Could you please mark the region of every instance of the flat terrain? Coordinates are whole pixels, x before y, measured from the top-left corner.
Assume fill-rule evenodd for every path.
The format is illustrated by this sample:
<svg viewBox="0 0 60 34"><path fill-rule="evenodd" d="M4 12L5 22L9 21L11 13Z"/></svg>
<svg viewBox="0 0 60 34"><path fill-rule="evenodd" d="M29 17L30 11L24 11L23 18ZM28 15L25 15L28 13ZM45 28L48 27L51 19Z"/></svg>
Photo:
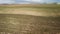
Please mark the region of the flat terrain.
<svg viewBox="0 0 60 34"><path fill-rule="evenodd" d="M0 5L0 14L23 14L26 15L24 14L28 15L39 16L60 16L60 5L50 5L52 4L48 5L35 5L31 4L33 5Z"/></svg>
<svg viewBox="0 0 60 34"><path fill-rule="evenodd" d="M0 34L59 34L60 32L60 5L0 5Z"/></svg>
<svg viewBox="0 0 60 34"><path fill-rule="evenodd" d="M15 34L46 34L50 32L50 34L53 33L51 34L55 34L56 32L56 34L60 32L60 17L48 17L36 16L23 15L17 14L0 14L0 32L2 33L6 33L4 34L8 33L12 34L10 33Z"/></svg>

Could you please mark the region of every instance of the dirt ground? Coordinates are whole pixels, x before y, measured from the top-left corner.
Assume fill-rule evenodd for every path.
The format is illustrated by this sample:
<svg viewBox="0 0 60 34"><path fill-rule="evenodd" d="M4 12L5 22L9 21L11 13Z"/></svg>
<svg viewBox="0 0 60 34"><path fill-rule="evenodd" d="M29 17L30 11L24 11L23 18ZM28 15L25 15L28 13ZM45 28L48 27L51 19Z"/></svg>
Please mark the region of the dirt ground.
<svg viewBox="0 0 60 34"><path fill-rule="evenodd" d="M1 7L0 5L0 34L60 34L60 8L51 8L53 7L49 8L25 8L27 7L21 8L21 5L19 8L15 7L17 8L12 8L6 7L8 8L4 7Z"/></svg>
<svg viewBox="0 0 60 34"><path fill-rule="evenodd" d="M0 10L0 14L20 14L27 15L40 16L46 16L44 17L54 16L52 17L60 16L60 11L59 13L60 10L56 8L57 9L51 9L39 8L7 8L3 10Z"/></svg>
<svg viewBox="0 0 60 34"><path fill-rule="evenodd" d="M0 14L0 34L55 34L60 33L60 17L49 17L35 16L29 15L15 14Z"/></svg>

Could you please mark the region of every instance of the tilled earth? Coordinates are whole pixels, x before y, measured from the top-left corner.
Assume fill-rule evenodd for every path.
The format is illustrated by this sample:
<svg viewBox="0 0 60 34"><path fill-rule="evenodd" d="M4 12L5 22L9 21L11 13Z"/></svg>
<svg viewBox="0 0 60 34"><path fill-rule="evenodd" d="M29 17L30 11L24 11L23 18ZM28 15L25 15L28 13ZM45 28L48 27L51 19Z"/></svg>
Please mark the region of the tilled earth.
<svg viewBox="0 0 60 34"><path fill-rule="evenodd" d="M49 17L35 16L29 15L15 14L0 14L0 34L59 34L60 32L60 17Z"/></svg>

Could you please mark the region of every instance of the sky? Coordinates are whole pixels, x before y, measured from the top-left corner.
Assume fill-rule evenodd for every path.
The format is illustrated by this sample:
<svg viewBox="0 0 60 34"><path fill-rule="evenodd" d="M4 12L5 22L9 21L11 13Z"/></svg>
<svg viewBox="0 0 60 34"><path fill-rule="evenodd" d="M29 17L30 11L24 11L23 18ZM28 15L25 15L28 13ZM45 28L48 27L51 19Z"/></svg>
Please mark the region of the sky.
<svg viewBox="0 0 60 34"><path fill-rule="evenodd" d="M45 3L52 2L60 2L60 0L0 0L0 4L6 3L10 4L17 3L29 3L33 2L38 3L42 3L47 2Z"/></svg>

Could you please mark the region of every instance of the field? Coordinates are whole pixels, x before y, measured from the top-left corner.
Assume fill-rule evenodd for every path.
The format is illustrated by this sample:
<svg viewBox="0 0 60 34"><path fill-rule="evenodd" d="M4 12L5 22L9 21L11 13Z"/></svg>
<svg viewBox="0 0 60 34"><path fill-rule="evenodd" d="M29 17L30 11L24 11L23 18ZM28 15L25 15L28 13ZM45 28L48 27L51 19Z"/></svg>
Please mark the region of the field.
<svg viewBox="0 0 60 34"><path fill-rule="evenodd" d="M30 4L28 5L0 5L0 34L60 34L60 5L51 5L53 4L47 5L40 5Z"/></svg>
<svg viewBox="0 0 60 34"><path fill-rule="evenodd" d="M24 14L28 15L41 16L59 16L60 14L60 5L0 5L0 13L5 14Z"/></svg>

